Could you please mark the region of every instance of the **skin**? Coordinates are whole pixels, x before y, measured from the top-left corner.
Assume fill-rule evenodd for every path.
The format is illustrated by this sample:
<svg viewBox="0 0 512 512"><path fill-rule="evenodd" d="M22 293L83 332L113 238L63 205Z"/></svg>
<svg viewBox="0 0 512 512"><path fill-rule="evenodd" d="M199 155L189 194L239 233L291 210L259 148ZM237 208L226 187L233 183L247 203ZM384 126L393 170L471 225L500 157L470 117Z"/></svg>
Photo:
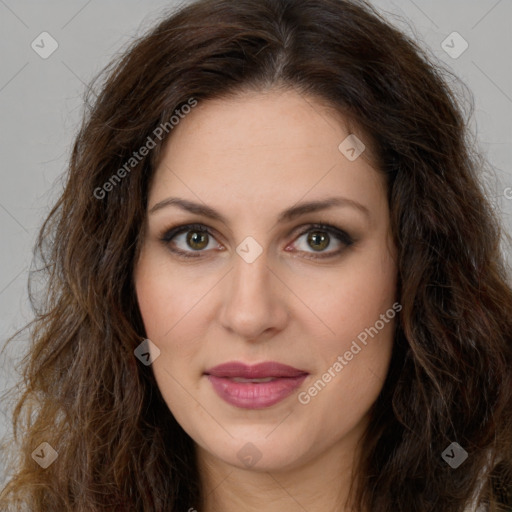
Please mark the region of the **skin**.
<svg viewBox="0 0 512 512"><path fill-rule="evenodd" d="M307 404L300 403L297 393L307 391L347 351L360 332L373 325L396 301L397 273L384 178L370 163L370 143L360 134L368 149L354 161L349 161L337 147L349 134L341 117L314 99L290 90L269 90L199 103L171 133L150 188L147 211L171 196L211 206L225 217L225 223L169 205L148 213L141 253L135 268L136 294L148 337L161 352L151 365L160 390L173 415L196 444L196 453L206 497L201 511L343 511L350 483L350 473L359 453L358 442L368 422L368 412L381 390L392 352L394 320L390 320ZM310 374L298 390L283 401L265 409L249 410L230 405L217 396L203 372L217 364L235 360L250 364L274 360L306 371ZM277 223L280 212L299 203L340 195L366 207L367 215L350 204L308 213L288 222ZM333 235L319 252L308 239L310 223L325 223L346 231L356 241L348 246ZM159 239L171 227L197 222L211 229L207 242L189 245L184 232L166 244ZM250 264L235 251L248 235L255 239L264 252ZM261 457L252 467L245 464L236 454L249 441ZM171 252L172 246L201 256L187 260ZM332 254L324 259L310 259L321 254Z"/></svg>

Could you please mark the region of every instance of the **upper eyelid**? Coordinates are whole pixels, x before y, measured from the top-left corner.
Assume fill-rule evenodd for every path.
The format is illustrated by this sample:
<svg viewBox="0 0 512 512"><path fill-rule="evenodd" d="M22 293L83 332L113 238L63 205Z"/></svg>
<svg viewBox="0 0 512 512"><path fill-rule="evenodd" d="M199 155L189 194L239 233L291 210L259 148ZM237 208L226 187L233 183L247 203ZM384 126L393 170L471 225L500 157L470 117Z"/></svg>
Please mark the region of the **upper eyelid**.
<svg viewBox="0 0 512 512"><path fill-rule="evenodd" d="M218 230L206 224L200 223L190 223L188 224L181 224L165 230L164 229L163 236L169 233L173 233L174 236L190 230L196 229L213 234L218 233ZM310 223L305 223L290 230L290 234L302 231L302 234L309 229L321 229L344 232L348 234L345 229L330 224L326 222L308 222ZM223 239L223 234L219 236Z"/></svg>

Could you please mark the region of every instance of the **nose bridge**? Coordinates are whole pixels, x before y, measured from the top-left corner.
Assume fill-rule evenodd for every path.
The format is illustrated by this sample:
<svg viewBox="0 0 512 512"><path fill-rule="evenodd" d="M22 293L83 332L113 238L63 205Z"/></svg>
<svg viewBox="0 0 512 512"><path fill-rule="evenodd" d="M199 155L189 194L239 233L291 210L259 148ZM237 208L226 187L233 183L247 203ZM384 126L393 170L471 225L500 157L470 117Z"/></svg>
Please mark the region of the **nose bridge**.
<svg viewBox="0 0 512 512"><path fill-rule="evenodd" d="M253 261L254 252L249 259L245 256L255 247L249 247L249 251L243 252L248 247L241 243L233 262L233 268L228 277L228 284L223 302L221 320L225 328L234 331L239 335L247 339L255 339L264 331L270 328L280 328L286 316L285 308L280 294L276 294L275 276L268 266L266 251L261 252Z"/></svg>
<svg viewBox="0 0 512 512"><path fill-rule="evenodd" d="M246 295L250 298L254 294L263 298L260 292L265 291L266 285L268 285L270 270L267 261L266 253L263 252L253 260L249 259L245 259L243 255L238 254L234 261L234 268L232 273L233 287L233 292L239 294L241 293L242 297ZM243 248L241 244L238 250L242 251Z"/></svg>

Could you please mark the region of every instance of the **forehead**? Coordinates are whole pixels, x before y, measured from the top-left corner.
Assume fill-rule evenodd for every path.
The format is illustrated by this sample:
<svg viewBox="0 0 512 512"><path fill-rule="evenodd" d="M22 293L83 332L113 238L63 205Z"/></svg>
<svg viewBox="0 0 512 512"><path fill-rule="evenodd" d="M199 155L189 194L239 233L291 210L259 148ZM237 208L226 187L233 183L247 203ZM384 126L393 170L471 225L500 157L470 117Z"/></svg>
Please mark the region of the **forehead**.
<svg viewBox="0 0 512 512"><path fill-rule="evenodd" d="M204 200L238 199L261 205L275 201L276 190L280 192L280 204L298 202L301 198L316 199L327 193L338 192L358 200L377 201L384 193L383 177L372 162L371 143L363 133L351 130L340 114L319 101L292 91L251 92L224 99L209 100L201 103L179 121L165 145L157 168L151 192L152 203L162 200L171 190ZM343 143L349 135L357 137L366 147L361 156L352 161L343 152Z"/></svg>

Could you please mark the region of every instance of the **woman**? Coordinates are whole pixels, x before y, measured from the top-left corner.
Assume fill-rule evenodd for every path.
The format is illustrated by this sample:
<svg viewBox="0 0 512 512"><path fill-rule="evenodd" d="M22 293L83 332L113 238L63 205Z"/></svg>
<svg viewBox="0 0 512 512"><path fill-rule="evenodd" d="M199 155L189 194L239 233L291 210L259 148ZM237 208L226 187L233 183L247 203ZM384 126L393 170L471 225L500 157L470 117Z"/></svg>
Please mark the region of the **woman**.
<svg viewBox="0 0 512 512"><path fill-rule="evenodd" d="M66 188L41 230L38 246L49 286L31 331L33 344L26 364L25 391L15 410L14 422L22 432L19 462L0 502L39 511L145 511L322 510L363 512L509 510L512 505L512 294L499 250L500 228L477 183L483 161L470 151L465 118L441 73L412 41L389 25L368 5L348 0L202 0L170 16L132 46L112 69L75 142Z"/></svg>

